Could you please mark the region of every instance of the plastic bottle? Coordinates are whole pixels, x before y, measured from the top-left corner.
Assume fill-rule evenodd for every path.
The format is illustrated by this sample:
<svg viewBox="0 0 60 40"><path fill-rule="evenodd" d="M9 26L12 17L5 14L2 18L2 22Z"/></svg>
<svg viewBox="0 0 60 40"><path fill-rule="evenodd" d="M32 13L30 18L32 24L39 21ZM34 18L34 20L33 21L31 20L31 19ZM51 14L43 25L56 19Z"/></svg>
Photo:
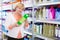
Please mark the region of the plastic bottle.
<svg viewBox="0 0 60 40"><path fill-rule="evenodd" d="M26 14L22 17L23 18L16 23L19 25L21 25L29 16L30 15Z"/></svg>
<svg viewBox="0 0 60 40"><path fill-rule="evenodd" d="M42 29L43 27L41 23L39 28L40 30L39 29L40 32L40 36L42 33Z"/></svg>
<svg viewBox="0 0 60 40"><path fill-rule="evenodd" d="M43 7L43 18L46 19L46 7Z"/></svg>
<svg viewBox="0 0 60 40"><path fill-rule="evenodd" d="M29 27L30 33L32 30L32 20Z"/></svg>
<svg viewBox="0 0 60 40"><path fill-rule="evenodd" d="M5 29L4 25L2 25L2 31L8 33L8 30Z"/></svg>
<svg viewBox="0 0 60 40"><path fill-rule="evenodd" d="M60 5L58 5L58 8L56 10L56 20L60 20Z"/></svg>
<svg viewBox="0 0 60 40"><path fill-rule="evenodd" d="M58 24L55 28L55 36L58 37L59 29Z"/></svg>
<svg viewBox="0 0 60 40"><path fill-rule="evenodd" d="M60 39L60 29L59 27L59 32L58 36Z"/></svg>
<svg viewBox="0 0 60 40"><path fill-rule="evenodd" d="M55 19L55 10L53 6L50 6L49 18L51 20Z"/></svg>
<svg viewBox="0 0 60 40"><path fill-rule="evenodd" d="M36 25L36 34L39 34L39 25Z"/></svg>
<svg viewBox="0 0 60 40"><path fill-rule="evenodd" d="M49 16L49 7L46 7L46 20L50 19L48 18Z"/></svg>

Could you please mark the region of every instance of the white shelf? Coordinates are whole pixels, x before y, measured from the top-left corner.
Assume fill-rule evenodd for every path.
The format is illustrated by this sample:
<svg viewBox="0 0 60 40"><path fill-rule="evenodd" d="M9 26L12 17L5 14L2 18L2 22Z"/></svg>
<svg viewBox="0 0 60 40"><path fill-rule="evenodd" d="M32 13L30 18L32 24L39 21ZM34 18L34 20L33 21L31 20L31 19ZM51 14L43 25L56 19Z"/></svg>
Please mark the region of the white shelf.
<svg viewBox="0 0 60 40"><path fill-rule="evenodd" d="M42 20L36 20L35 22L47 23L56 24L60 24L60 21L54 21Z"/></svg>
<svg viewBox="0 0 60 40"><path fill-rule="evenodd" d="M27 31L24 31L25 35L26 34L32 35L32 33Z"/></svg>
<svg viewBox="0 0 60 40"><path fill-rule="evenodd" d="M16 4L11 4L7 5L9 4L6 5L3 5L2 8L2 10L12 10L12 5L13 5L13 10ZM0 9L1 11L1 7L0 5Z"/></svg>
<svg viewBox="0 0 60 40"><path fill-rule="evenodd" d="M13 5L13 10L14 8L15 7L17 3L14 4L11 4L2 6L2 10L12 10L12 5ZM36 5L34 5L38 7L39 6L49 5L60 4L60 2L52 2L50 3L41 3ZM24 3L26 9L28 7L32 7L34 6L30 3ZM1 7L0 5L0 9L1 11ZM30 4L30 5L29 6L29 4Z"/></svg>
<svg viewBox="0 0 60 40"><path fill-rule="evenodd" d="M36 35L36 37L41 38L47 40L55 40L57 38L50 38L40 35Z"/></svg>
<svg viewBox="0 0 60 40"><path fill-rule="evenodd" d="M40 6L52 5L60 4L60 2L52 2L48 3L41 3L37 4L37 7Z"/></svg>
<svg viewBox="0 0 60 40"><path fill-rule="evenodd" d="M41 38L47 40L54 40L51 38L45 37L41 35L37 35L35 34L34 33L35 37ZM27 31L24 31L24 33L31 35L33 34Z"/></svg>
<svg viewBox="0 0 60 40"><path fill-rule="evenodd" d="M2 6L2 10L12 10L12 8L14 9L17 3L14 4L7 4ZM23 4L25 5L25 8L30 7L32 7L32 3L31 5L27 4ZM1 9L1 3L0 5L0 11ZM13 7L11 6L13 5Z"/></svg>

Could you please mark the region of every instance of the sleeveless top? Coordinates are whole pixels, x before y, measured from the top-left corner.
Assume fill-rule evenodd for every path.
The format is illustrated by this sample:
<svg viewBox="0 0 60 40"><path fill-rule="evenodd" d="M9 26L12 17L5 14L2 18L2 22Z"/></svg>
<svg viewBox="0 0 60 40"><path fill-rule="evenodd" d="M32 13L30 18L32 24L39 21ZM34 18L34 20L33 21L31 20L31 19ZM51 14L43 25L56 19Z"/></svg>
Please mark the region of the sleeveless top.
<svg viewBox="0 0 60 40"><path fill-rule="evenodd" d="M7 13L7 15L5 23L3 25L6 27L4 28L8 30L8 33L4 32L2 33L6 33L4 34L14 38L23 38L25 36L24 31L24 23L21 23L23 24L17 27L15 27L11 30L8 29L8 27L11 23L12 24L16 22L16 20L13 15L12 13Z"/></svg>

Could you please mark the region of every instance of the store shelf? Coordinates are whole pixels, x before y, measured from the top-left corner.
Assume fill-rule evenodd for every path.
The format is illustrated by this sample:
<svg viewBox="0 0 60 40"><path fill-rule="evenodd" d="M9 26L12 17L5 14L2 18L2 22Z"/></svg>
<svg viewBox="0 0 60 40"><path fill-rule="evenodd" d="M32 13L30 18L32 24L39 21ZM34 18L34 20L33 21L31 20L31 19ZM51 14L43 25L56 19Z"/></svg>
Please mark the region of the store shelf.
<svg viewBox="0 0 60 40"><path fill-rule="evenodd" d="M47 40L55 40L51 38L50 38L40 35L35 34L34 33L35 37L41 38ZM31 35L32 35L32 33L27 31L24 31L24 33Z"/></svg>
<svg viewBox="0 0 60 40"><path fill-rule="evenodd" d="M32 35L32 33L27 31L24 31L25 35L26 34Z"/></svg>
<svg viewBox="0 0 60 40"><path fill-rule="evenodd" d="M12 10L12 4L7 5L9 4L5 5L2 6L2 10ZM1 11L1 7L0 5L0 9ZM17 4L13 5L14 6Z"/></svg>
<svg viewBox="0 0 60 40"><path fill-rule="evenodd" d="M36 20L35 23L37 22L46 23L56 24L60 24L60 21L56 21L44 20Z"/></svg>
<svg viewBox="0 0 60 40"><path fill-rule="evenodd" d="M12 10L12 5L13 5L13 10L14 8L15 7L17 3L13 4L5 4L7 5L4 4L2 7L2 10ZM49 5L60 4L60 2L52 2L50 3L41 3L36 5L36 4L34 5L38 7L41 6ZM34 6L30 3L24 3L25 7L25 8L29 7L33 7ZM0 5L0 9L1 11L1 7ZM26 4L27 5L25 5L25 4ZM30 5L29 6L29 4L30 4Z"/></svg>
<svg viewBox="0 0 60 40"><path fill-rule="evenodd" d="M19 3L15 3L13 4L3 4L2 9L3 10L12 10L12 8L14 9L16 5L17 4ZM25 8L32 7L32 5L27 4L25 5L24 3L25 7ZM1 3L0 5L0 11L1 9ZM13 5L14 6L12 6L12 5Z"/></svg>
<svg viewBox="0 0 60 40"><path fill-rule="evenodd" d="M40 6L52 5L60 4L60 2L52 2L48 3L43 3L37 4L37 7Z"/></svg>
<svg viewBox="0 0 60 40"><path fill-rule="evenodd" d="M41 38L47 40L54 40L56 38L50 38L40 35L35 35L36 37Z"/></svg>

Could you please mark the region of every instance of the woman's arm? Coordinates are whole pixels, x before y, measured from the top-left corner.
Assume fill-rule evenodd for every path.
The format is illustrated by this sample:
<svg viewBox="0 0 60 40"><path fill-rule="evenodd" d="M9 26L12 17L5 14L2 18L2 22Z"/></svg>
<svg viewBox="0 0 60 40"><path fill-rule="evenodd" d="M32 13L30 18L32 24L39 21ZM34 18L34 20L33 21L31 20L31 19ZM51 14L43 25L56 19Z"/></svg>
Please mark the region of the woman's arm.
<svg viewBox="0 0 60 40"><path fill-rule="evenodd" d="M25 20L24 29L25 27L25 29L29 27L29 24L27 20Z"/></svg>
<svg viewBox="0 0 60 40"><path fill-rule="evenodd" d="M17 21L21 19L22 18L22 14L16 13L14 13L12 14L16 21L16 22L10 25L9 25L8 29L10 30L13 29L13 28L18 26ZM12 22L13 22L13 21L12 20Z"/></svg>
<svg viewBox="0 0 60 40"><path fill-rule="evenodd" d="M12 28L19 26L15 23L8 26L8 28L9 30L14 29Z"/></svg>

